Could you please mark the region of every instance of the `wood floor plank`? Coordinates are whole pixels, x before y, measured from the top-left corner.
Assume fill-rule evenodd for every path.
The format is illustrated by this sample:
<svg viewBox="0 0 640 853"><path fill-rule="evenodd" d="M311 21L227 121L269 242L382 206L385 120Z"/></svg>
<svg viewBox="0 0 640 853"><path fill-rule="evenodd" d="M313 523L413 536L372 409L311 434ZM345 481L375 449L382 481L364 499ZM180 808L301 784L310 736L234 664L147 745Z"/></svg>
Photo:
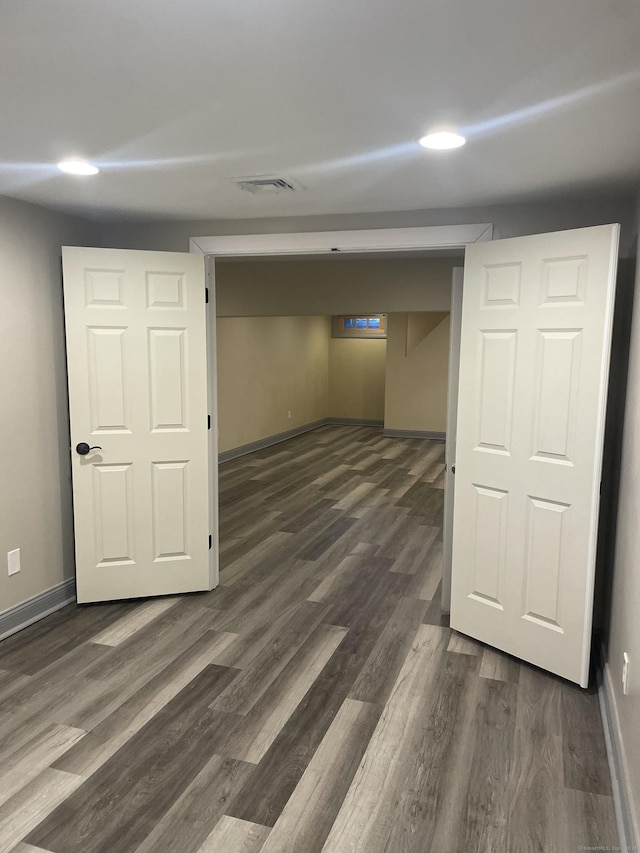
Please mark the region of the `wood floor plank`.
<svg viewBox="0 0 640 853"><path fill-rule="evenodd" d="M587 691L563 682L562 689L562 727L565 786L583 792L608 796L612 795L611 780L608 768L607 755L603 729L600 718L600 707L596 690Z"/></svg>
<svg viewBox="0 0 640 853"><path fill-rule="evenodd" d="M82 730L53 724L17 750L4 760L0 768L0 805L4 803L52 764L75 744L87 734Z"/></svg>
<svg viewBox="0 0 640 853"><path fill-rule="evenodd" d="M283 558L280 567L267 573L266 577L258 576L251 580L215 591L222 593L213 600L222 600L221 606L222 612L216 617L215 624L216 629L243 634L243 642L250 636L261 636L262 632L287 611L300 603L315 585L312 581L314 574L310 564L300 560Z"/></svg>
<svg viewBox="0 0 640 853"><path fill-rule="evenodd" d="M144 726L210 664L215 663L220 651L234 639L236 635L216 632L207 632L156 676L120 705L82 741L55 762L55 767L87 778L91 775L122 747L130 738Z"/></svg>
<svg viewBox="0 0 640 853"><path fill-rule="evenodd" d="M353 620L344 639L258 766L250 781L230 805L226 813L264 825L273 826L342 704L402 595L405 584L401 576L387 573L387 582L374 585L363 585L359 613L353 612Z"/></svg>
<svg viewBox="0 0 640 853"><path fill-rule="evenodd" d="M123 684L134 678L143 670L147 680L160 671L166 664L166 656L173 657L192 645L195 639L211 627L211 615L197 598L186 596L119 645L113 648L107 648L106 653L97 664L86 672L87 677L101 681L109 681L113 684Z"/></svg>
<svg viewBox="0 0 640 853"><path fill-rule="evenodd" d="M419 539L425 539L432 535L435 540L439 528L428 528L420 523L420 519L409 515L403 509L388 526L380 540L380 546L378 552L378 556L391 558L395 562L405 550L412 537L417 535Z"/></svg>
<svg viewBox="0 0 640 853"><path fill-rule="evenodd" d="M366 497L348 511L348 515L353 518L361 519L366 517L372 509L379 507L389 498L389 490L377 488L368 493Z"/></svg>
<svg viewBox="0 0 640 853"><path fill-rule="evenodd" d="M549 676L531 666L522 665L518 686L518 696L516 718L516 726L526 731L536 731L542 734L562 736L562 689L561 681L553 676Z"/></svg>
<svg viewBox="0 0 640 853"><path fill-rule="evenodd" d="M492 851L507 850L509 794L509 782L513 757L517 692L517 686L511 683L480 678L480 696L475 723L475 746L469 770L469 780L464 823L460 825L458 848Z"/></svg>
<svg viewBox="0 0 640 853"><path fill-rule="evenodd" d="M461 777L463 782L461 799L463 803L468 790L464 784L468 779L469 766L468 761L473 752L475 737L465 739L468 730L474 732L472 710L477 700L478 658L444 652L434 680L430 684L421 726L415 727L399 766L404 766L407 782L402 784L388 828L386 847L422 853L427 850L462 849L455 841L455 832L460 825L458 821L442 821L443 805L450 799L458 800ZM461 775L458 758L461 742L468 744L467 762ZM445 843L433 841L439 827L444 829Z"/></svg>
<svg viewBox="0 0 640 853"><path fill-rule="evenodd" d="M520 663L512 657L496 649L486 646L483 651L482 660L480 668L480 677L485 678L512 682L518 684L520 671Z"/></svg>
<svg viewBox="0 0 640 853"><path fill-rule="evenodd" d="M429 624L441 627L448 627L449 623L449 615L444 613L442 609L442 603L441 582L439 582L434 594L433 598L429 603L423 620L424 624ZM411 594L415 588L412 583L407 590L407 595Z"/></svg>
<svg viewBox="0 0 640 853"><path fill-rule="evenodd" d="M361 618L363 610L366 606L367 596L376 588L392 588L400 593L396 602L406 590L410 577L399 574L392 574L389 570L392 564L389 559L369 556L362 554L356 571L350 570L343 574L344 584L334 585L326 602L330 606L326 618L329 623L337 625L349 626Z"/></svg>
<svg viewBox="0 0 640 853"><path fill-rule="evenodd" d="M281 531L276 531L249 551L241 554L234 562L221 566L221 581L226 586L230 586L237 582L246 575L254 571L257 564L269 556L278 555L286 542L292 538L293 534Z"/></svg>
<svg viewBox="0 0 640 853"><path fill-rule="evenodd" d="M378 721L378 710L370 704L350 699L346 699L266 841L262 849L264 853L314 853L321 850Z"/></svg>
<svg viewBox="0 0 640 853"><path fill-rule="evenodd" d="M334 505L334 509L342 511L349 511L367 497L376 487L376 483L364 481L360 483L346 495L342 498Z"/></svg>
<svg viewBox="0 0 640 853"><path fill-rule="evenodd" d="M357 678L349 695L351 699L384 705L390 693L423 618L427 603L414 599L402 598L380 636Z"/></svg>
<svg viewBox="0 0 640 853"><path fill-rule="evenodd" d="M511 764L509 786L509 811L507 821L507 849L531 853L562 853L570 848L565 846L557 831L564 818L561 799L558 794L563 774L561 737L554 735L545 735L539 729L528 732L517 728L514 734L513 757Z"/></svg>
<svg viewBox="0 0 640 853"><path fill-rule="evenodd" d="M139 605L106 629L90 638L92 643L110 646L117 646L135 634L139 630L179 601L179 597L165 597L158 599L154 599Z"/></svg>
<svg viewBox="0 0 640 853"><path fill-rule="evenodd" d="M14 692L29 682L33 676L20 674L18 673L0 669L0 703L2 703L6 695Z"/></svg>
<svg viewBox="0 0 640 853"><path fill-rule="evenodd" d="M233 718L210 711L208 705L214 695L226 686L236 673L226 668L213 665L207 667L146 725L25 838L28 843L73 853L94 853L98 851L117 850L121 853L133 852L189 785L216 751L217 743L226 739L235 722Z"/></svg>
<svg viewBox="0 0 640 853"><path fill-rule="evenodd" d="M249 853L259 853L270 832L270 828L224 815L218 822L210 834L200 847L197 853Z"/></svg>
<svg viewBox="0 0 640 853"><path fill-rule="evenodd" d="M584 792L608 796L612 795L611 779L608 767L606 749L604 738L595 737L591 734L566 727L563 736L564 778L565 787Z"/></svg>
<svg viewBox="0 0 640 853"><path fill-rule="evenodd" d="M348 629L330 625L320 625L310 636L271 686L236 728L222 751L225 755L248 762L259 763L344 638Z"/></svg>
<svg viewBox="0 0 640 853"><path fill-rule="evenodd" d="M395 561L392 571L414 575L422 568L430 552L431 548L439 533L439 527L430 527L420 524L416 524L413 530L403 537L398 553L394 554L381 554L381 556L393 556ZM418 595L425 600L431 600L433 596L433 589L431 594ZM441 578L434 572L434 590ZM434 554L431 558L436 562L438 555Z"/></svg>
<svg viewBox="0 0 640 853"><path fill-rule="evenodd" d="M467 654L481 657L485 648L479 641L452 630L451 633L447 651L462 654Z"/></svg>
<svg viewBox="0 0 640 853"><path fill-rule="evenodd" d="M123 660L123 674L116 672L104 679L94 677L81 680L78 695L70 698L55 711L54 721L74 726L90 731L99 725L125 702L170 665L174 660L194 646L200 638L207 634L215 621L215 611L206 611L185 616L183 625L169 626L164 634L159 635L155 643L150 645L147 637L143 639L145 629L118 648L123 649L131 643L132 647L127 650ZM235 637L225 634L218 645L213 663L219 663L218 657L224 656L226 647L234 641ZM141 648L140 661L136 666L135 648ZM109 649L105 645L95 647ZM153 624L147 628L155 630Z"/></svg>
<svg viewBox="0 0 640 853"><path fill-rule="evenodd" d="M420 550L413 561L414 569L412 582L408 588L407 594L426 601L441 600L441 584L443 560L443 542L436 537L428 546Z"/></svg>
<svg viewBox="0 0 640 853"><path fill-rule="evenodd" d="M280 526L280 531L288 533L299 533L306 529L309 525L325 514L330 509L338 508L332 499L322 498L317 501L317 496L312 505L297 515L291 520Z"/></svg>
<svg viewBox="0 0 640 853"><path fill-rule="evenodd" d="M69 683L79 676L88 672L97 664L103 661L109 650L105 647L98 647L90 643L83 643L40 670L23 683L15 682L12 689L7 689L2 704L2 708L24 708L33 711L35 707L49 706L60 695L67 691Z"/></svg>
<svg viewBox="0 0 640 853"><path fill-rule="evenodd" d="M304 550L299 553L299 558L303 560L316 560L320 557L339 540L348 533L350 529L355 523L354 519L346 517L341 517L336 520L313 540Z"/></svg>
<svg viewBox="0 0 640 853"><path fill-rule="evenodd" d="M47 768L44 771L0 807L0 853L7 853L26 837L28 833L52 812L59 804L64 802L82 783L82 779L71 774Z"/></svg>
<svg viewBox="0 0 640 853"><path fill-rule="evenodd" d="M338 583L343 588L346 582L343 578L347 575L352 576L354 571L357 571L363 562L362 551L357 554L352 554L348 555L339 561L307 598L308 601L318 602L322 602L328 599L330 595L338 588ZM366 548L372 547L367 545Z"/></svg>
<svg viewBox="0 0 640 853"><path fill-rule="evenodd" d="M560 840L560 850L603 850L619 848L619 838L616 823L612 797L569 789L565 789L560 796L562 804L562 817L557 834Z"/></svg>
<svg viewBox="0 0 640 853"><path fill-rule="evenodd" d="M55 663L97 632L110 625L136 606L135 602L115 603L81 606L70 604L45 619L41 620L2 641L2 669L29 675L35 674Z"/></svg>
<svg viewBox="0 0 640 853"><path fill-rule="evenodd" d="M243 715L247 714L282 671L328 612L328 608L321 605L305 601L296 609L269 642L246 665L242 672L216 700L211 707L221 711Z"/></svg>
<svg viewBox="0 0 640 853"><path fill-rule="evenodd" d="M67 710L78 703L77 687L84 682L84 673L107 652L107 647L99 647L84 641L75 651L69 651L59 660L42 669L27 682L16 688L0 707L0 762L40 733L53 723L58 723L84 729L83 725L78 725L67 719Z"/></svg>
<svg viewBox="0 0 640 853"><path fill-rule="evenodd" d="M230 564L244 553L259 544L262 540L276 532L282 525L282 512L266 512L251 523L244 514L240 514L233 524L227 523L224 528L219 530L219 549L221 566L225 566Z"/></svg>
<svg viewBox="0 0 640 853"><path fill-rule="evenodd" d="M420 625L377 727L366 750L323 849L327 853L339 853L346 850L365 850L370 853L387 849L387 839L393 823L393 813L401 777L405 778L404 763L407 751L412 751L412 733L420 729L418 721L422 716L430 685L435 677L435 670L427 664L444 651L448 641L447 630L433 626Z"/></svg>
<svg viewBox="0 0 640 853"><path fill-rule="evenodd" d="M174 853L178 850L182 853L196 853L205 841L223 814L227 802L244 782L253 769L252 765L215 755L207 763L164 815L156 824L139 846L135 848L136 853Z"/></svg>
<svg viewBox="0 0 640 853"><path fill-rule="evenodd" d="M333 482L351 471L350 465L344 463L332 466L327 470L318 476L313 482L313 484L319 487L324 487L328 486Z"/></svg>

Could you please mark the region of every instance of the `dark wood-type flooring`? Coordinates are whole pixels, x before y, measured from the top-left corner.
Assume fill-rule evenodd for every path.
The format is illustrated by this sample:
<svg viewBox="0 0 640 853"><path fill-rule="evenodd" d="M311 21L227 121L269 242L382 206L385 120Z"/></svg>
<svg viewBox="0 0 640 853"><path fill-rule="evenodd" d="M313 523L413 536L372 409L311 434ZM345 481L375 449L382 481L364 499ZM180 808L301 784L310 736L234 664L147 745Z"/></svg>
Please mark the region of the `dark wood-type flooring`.
<svg viewBox="0 0 640 853"><path fill-rule="evenodd" d="M405 853L567 852L617 843L610 779L596 694L573 686L451 631L440 613L444 444L384 437L373 427L326 427L220 467L222 585L213 592L166 599L66 608L0 643L0 851L94 853L219 851L223 853Z"/></svg>

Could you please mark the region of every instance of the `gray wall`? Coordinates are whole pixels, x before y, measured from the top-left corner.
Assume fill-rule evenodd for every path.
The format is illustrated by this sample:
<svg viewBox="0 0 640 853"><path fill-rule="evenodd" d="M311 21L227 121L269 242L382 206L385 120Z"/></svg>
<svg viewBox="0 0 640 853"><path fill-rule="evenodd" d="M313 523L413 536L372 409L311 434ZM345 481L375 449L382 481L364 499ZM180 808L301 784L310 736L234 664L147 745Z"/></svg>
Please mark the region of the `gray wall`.
<svg viewBox="0 0 640 853"><path fill-rule="evenodd" d="M239 220L124 222L105 223L102 228L102 245L110 247L188 251L189 237L238 234L291 232L420 226L482 222L494 223L494 239L615 222L622 223L621 257L633 255L635 240L635 191L630 191L625 194L575 199L552 199L535 203L388 213Z"/></svg>
<svg viewBox="0 0 640 853"><path fill-rule="evenodd" d="M2 391L2 412L0 426L0 613L54 586L74 574L66 376L61 278L61 245L66 244L91 244L98 238L95 228L82 220L53 213L39 207L0 197L0 387ZM7 577L6 552L16 548L21 548L22 570L18 575Z"/></svg>
<svg viewBox="0 0 640 853"><path fill-rule="evenodd" d="M631 340L622 449L616 535L607 649L607 669L613 692L626 763L627 783L630 792L635 824L636 843L640 842L640 265L636 267L635 292L631 326ZM625 696L622 692L622 674L623 654L626 650L630 656L630 693ZM638 203L638 221L640 224L640 197Z"/></svg>

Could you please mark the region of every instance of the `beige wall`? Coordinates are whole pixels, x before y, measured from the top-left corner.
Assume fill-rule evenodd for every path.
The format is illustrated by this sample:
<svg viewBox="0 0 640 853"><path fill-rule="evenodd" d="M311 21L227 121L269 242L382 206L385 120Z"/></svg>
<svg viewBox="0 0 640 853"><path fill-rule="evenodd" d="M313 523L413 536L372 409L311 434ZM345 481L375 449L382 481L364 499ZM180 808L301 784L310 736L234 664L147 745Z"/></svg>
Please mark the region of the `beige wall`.
<svg viewBox="0 0 640 853"><path fill-rule="evenodd" d="M328 415L332 417L383 421L385 401L385 379L386 339L376 339L331 338L329 346L329 404Z"/></svg>
<svg viewBox="0 0 640 853"><path fill-rule="evenodd" d="M218 318L217 325L219 439L219 451L223 452L326 417L328 409L328 381L330 317L258 317L252 318Z"/></svg>
<svg viewBox="0 0 640 853"><path fill-rule="evenodd" d="M0 386L2 390L2 414L0 418L0 613L62 582L74 574L69 445L60 248L64 244L90 245L98 240L89 223L9 199L0 198ZM22 567L20 574L7 577L6 552L20 547Z"/></svg>
<svg viewBox="0 0 640 853"><path fill-rule="evenodd" d="M607 656L607 668L614 695L626 763L627 783L634 812L636 843L640 840L640 530L639 518L640 498L640 264L636 270L636 279L631 336L631 344L624 427L617 529ZM622 692L622 668L624 651L630 654L630 691L625 697ZM640 222L640 202L637 215Z"/></svg>
<svg viewBox="0 0 640 853"><path fill-rule="evenodd" d="M385 410L384 425L386 429L444 432L446 428L446 413L448 380L449 316L443 314L414 316L406 313L393 313L387 317L387 350L385 392Z"/></svg>
<svg viewBox="0 0 640 853"><path fill-rule="evenodd" d="M216 295L218 316L285 315L367 313L386 313L392 311L425 311L450 310L451 271L456 261L445 258L417 258L339 259L327 258L298 260L241 262L224 262L216 264ZM459 266L462 259L456 259Z"/></svg>

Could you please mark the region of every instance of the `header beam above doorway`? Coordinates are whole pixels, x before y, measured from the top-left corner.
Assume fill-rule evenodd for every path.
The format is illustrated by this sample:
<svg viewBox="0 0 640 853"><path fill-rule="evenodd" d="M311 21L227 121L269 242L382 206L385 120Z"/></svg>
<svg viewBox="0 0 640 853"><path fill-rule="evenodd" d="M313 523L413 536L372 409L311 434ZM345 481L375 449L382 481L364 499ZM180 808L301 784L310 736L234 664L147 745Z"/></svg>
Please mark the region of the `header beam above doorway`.
<svg viewBox="0 0 640 853"><path fill-rule="evenodd" d="M290 233L191 237L190 242L190 251L220 257L255 255L263 256L310 255L329 254L333 252L350 253L449 249L462 248L468 244L493 240L493 225L489 223L476 224L380 229Z"/></svg>

